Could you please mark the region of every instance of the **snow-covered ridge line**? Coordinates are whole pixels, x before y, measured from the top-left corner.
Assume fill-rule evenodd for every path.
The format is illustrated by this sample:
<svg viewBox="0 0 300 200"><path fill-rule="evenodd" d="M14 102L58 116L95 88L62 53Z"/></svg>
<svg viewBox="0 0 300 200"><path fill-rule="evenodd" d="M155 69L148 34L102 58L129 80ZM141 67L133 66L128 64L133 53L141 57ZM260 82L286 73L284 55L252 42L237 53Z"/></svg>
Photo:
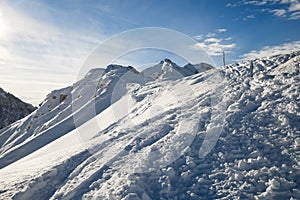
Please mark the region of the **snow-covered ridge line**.
<svg viewBox="0 0 300 200"><path fill-rule="evenodd" d="M125 70L126 74L113 70L99 80L92 79L84 79L72 87L63 91L71 90L68 94L77 94L72 101L66 96L62 103L70 100L75 106L79 115L82 105L89 111L89 98L93 96L96 100L97 115L83 125L27 156L22 158L0 170L0 199L31 199L35 198L44 199L190 199L300 199L300 95L300 53L292 53L229 65L225 67L189 76L175 80L168 79L173 72L173 63L166 61L165 66L169 71L158 70L161 81L150 81L140 74ZM199 150L210 133L214 133L217 124L213 123L214 110L217 117L225 115L223 130L216 143L204 158L199 155ZM121 78L132 81L121 89L121 95L112 98L111 92ZM179 157L164 165L155 165L163 158L170 159L178 149ZM50 100L59 102L60 97L53 99L53 95L60 96L55 91L43 105L47 108ZM149 169L144 173L134 173L137 165L142 169ZM102 83L95 96L94 86ZM184 131L180 131L183 121L187 122ZM217 97L220 102L211 100L213 96ZM86 112L82 112L83 119L87 119ZM93 126L94 121L99 122L99 126ZM188 144L188 148L181 148L183 144ZM108 102L102 99L114 99ZM154 152L161 152L162 157ZM78 133L83 134L78 139ZM5 156L1 161L5 161Z"/></svg>
<svg viewBox="0 0 300 200"><path fill-rule="evenodd" d="M26 118L21 120L1 131L0 132L0 140L2 143L0 147L0 168L4 167L29 154L49 143L64 135L87 121L97 114L104 110L126 93L127 89L120 85L120 80L130 83L144 84L153 80L152 74L145 74L138 72L135 68L130 66L126 67L119 65L113 64L104 69L96 68L89 71L82 80L80 80L72 86L52 91L40 105L38 109ZM155 68L156 72L152 70L153 73L161 73L157 78L166 80L169 79L177 79L199 72L190 64L186 67L180 67L168 59L160 62L160 69ZM195 65L198 70L201 71L212 69L211 65ZM162 66L171 63L177 68L162 69Z"/></svg>
<svg viewBox="0 0 300 200"><path fill-rule="evenodd" d="M251 74L259 72L265 72L274 68L287 62L293 62L297 65L298 61L299 63L300 50L296 51L289 54L282 54L269 57L259 58L253 60L249 60L235 63L225 66L225 70L229 70L228 69L232 70L233 74L238 76L243 75L245 74L243 73L249 73Z"/></svg>

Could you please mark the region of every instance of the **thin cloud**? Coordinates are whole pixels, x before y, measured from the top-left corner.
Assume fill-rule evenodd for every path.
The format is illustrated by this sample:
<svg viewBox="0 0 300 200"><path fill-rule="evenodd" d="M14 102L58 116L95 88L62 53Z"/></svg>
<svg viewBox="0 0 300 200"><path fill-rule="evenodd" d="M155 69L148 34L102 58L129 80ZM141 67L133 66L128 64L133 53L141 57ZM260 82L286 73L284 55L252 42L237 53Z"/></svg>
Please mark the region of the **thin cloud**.
<svg viewBox="0 0 300 200"><path fill-rule="evenodd" d="M214 38L208 38L204 40L204 42L209 43L219 43L222 41L220 39Z"/></svg>
<svg viewBox="0 0 300 200"><path fill-rule="evenodd" d="M201 48L206 51L207 54L211 56L220 56L222 55L224 50L226 50L230 52L231 50L236 48L236 44L234 43L228 43L229 40L231 40L231 38L224 38L226 39L213 37L211 38L207 38L201 41L200 41L194 45L194 48L198 49Z"/></svg>
<svg viewBox="0 0 300 200"><path fill-rule="evenodd" d="M240 60L248 60L257 58L266 57L274 55L289 53L292 51L299 51L300 49L300 41L293 41L295 42L285 43L280 45L274 46L266 46L264 47L260 50L254 50L244 54L240 56Z"/></svg>
<svg viewBox="0 0 300 200"><path fill-rule="evenodd" d="M238 2L228 3L227 2L226 7L238 7L244 4L242 3L244 2L240 1Z"/></svg>
<svg viewBox="0 0 300 200"><path fill-rule="evenodd" d="M299 0L267 0L257 1L255 0L251 1L247 1L243 0L238 2L230 3L227 4L227 7L238 7L247 5L250 6L262 7L263 9L259 10L260 13L261 12L267 12L272 14L277 17L279 17L283 19L294 20L299 20L300 18L300 4ZM249 15L243 18L244 20L251 19L253 15ZM252 11L258 11L258 10L253 9L255 10Z"/></svg>
<svg viewBox="0 0 300 200"><path fill-rule="evenodd" d="M246 1L243 3L247 5L248 4L249 4L257 6L261 6L267 4L267 2L265 1Z"/></svg>
<svg viewBox="0 0 300 200"><path fill-rule="evenodd" d="M31 75L29 80L23 83L26 88L31 88L27 95L36 99L30 102L36 104L44 98L44 96L38 96L30 91L34 91L38 86L34 83L37 79L48 80L51 82L70 84L76 79L77 73L83 61L89 52L104 36L99 36L81 33L76 32L69 29L63 29L41 20L30 16L13 8L7 4L0 2L1 12L1 18L6 24L4 37L0 37L0 65L2 69L10 69L4 73L0 73L0 85L4 86L11 89L13 93L21 97L22 91L13 85L14 81L25 80L27 72L35 72ZM45 88L51 90L56 89L55 84Z"/></svg>
<svg viewBox="0 0 300 200"><path fill-rule="evenodd" d="M236 48L236 44L232 43L232 44L213 43L208 44L204 42L205 43L201 42L203 43L199 43L195 44L194 48L201 48L205 50L208 55L213 56L220 56L222 55L224 50L230 51L231 50Z"/></svg>
<svg viewBox="0 0 300 200"><path fill-rule="evenodd" d="M194 39L199 41L203 39L203 35L201 34L196 36L195 35Z"/></svg>
<svg viewBox="0 0 300 200"><path fill-rule="evenodd" d="M285 15L286 14L286 10L284 9L273 9L275 10L270 10L270 12L274 14L276 16L280 17Z"/></svg>
<svg viewBox="0 0 300 200"><path fill-rule="evenodd" d="M219 33L222 33L227 31L227 29L223 28L219 29L217 29L218 34Z"/></svg>
<svg viewBox="0 0 300 200"><path fill-rule="evenodd" d="M220 29L215 29L215 32L211 32L205 35L202 34L195 37L194 38L198 41L193 47L193 48L198 49L203 49L208 55L213 56L220 56L222 55L224 50L228 51L226 52L231 52L232 50L236 48L236 44L229 41L232 40L232 37L223 37L225 32L227 32L227 29L225 28L218 28Z"/></svg>
<svg viewBox="0 0 300 200"><path fill-rule="evenodd" d="M209 33L205 36L208 38L216 36L216 33Z"/></svg>
<svg viewBox="0 0 300 200"><path fill-rule="evenodd" d="M6 54L1 54L2 59L11 59L13 60L25 58L29 58L34 55L38 56L47 54L54 55L60 55L63 57L70 57L79 58L77 53L81 54L86 51L87 45L96 44L100 41L95 37L87 36L83 34L73 32L70 34L66 31L62 31L54 26L32 18L20 12L18 12L8 6L4 4L1 4L2 10L2 16L7 24L7 30L5 30L7 33L5 37L0 37L0 45L6 49L10 53L10 57ZM78 50L82 50L82 52L78 52Z"/></svg>
<svg viewBox="0 0 300 200"><path fill-rule="evenodd" d="M199 42L194 45L195 50L196 49L200 49L200 48L206 51L207 54L211 56L220 56L222 55L224 50L228 51L226 52L231 52L232 50L236 48L236 44L229 41L233 39L230 37L220 37L221 35L223 36L223 33L227 32L227 29L223 28L218 28L220 29L216 29L215 32L211 33L209 33L205 36L201 35L202 36L200 40L196 40Z"/></svg>
<svg viewBox="0 0 300 200"><path fill-rule="evenodd" d="M247 21L247 20L251 19L255 19L255 15L254 14L250 14L252 15L249 15L243 18L243 20Z"/></svg>
<svg viewBox="0 0 300 200"><path fill-rule="evenodd" d="M290 18L296 20L300 19L300 11L298 12L296 12L291 15Z"/></svg>

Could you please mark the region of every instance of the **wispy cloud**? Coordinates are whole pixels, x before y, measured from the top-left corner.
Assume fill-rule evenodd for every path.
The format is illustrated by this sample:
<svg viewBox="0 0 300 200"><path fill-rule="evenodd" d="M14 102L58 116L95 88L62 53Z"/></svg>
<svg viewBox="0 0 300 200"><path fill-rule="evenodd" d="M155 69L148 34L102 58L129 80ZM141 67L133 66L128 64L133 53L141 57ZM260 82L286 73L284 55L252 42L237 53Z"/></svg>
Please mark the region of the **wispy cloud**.
<svg viewBox="0 0 300 200"><path fill-rule="evenodd" d="M199 41L203 39L203 35L201 34L196 36L195 35L194 39Z"/></svg>
<svg viewBox="0 0 300 200"><path fill-rule="evenodd" d="M282 44L275 46L266 46L264 47L260 50L254 50L244 54L241 57L240 55L240 60L246 60L269 56L281 54L289 53L293 51L299 51L300 49L300 41L293 41L295 42L291 42Z"/></svg>
<svg viewBox="0 0 300 200"><path fill-rule="evenodd" d="M207 54L211 56L218 56L222 55L224 50L228 51L229 52L236 48L236 44L232 42L229 42L233 39L230 37L223 38L222 35L222 33L226 32L228 30L223 28L221 29L217 29L215 33L208 33L204 38L201 34L202 37L197 40L198 41L194 46L194 48L201 48L206 51Z"/></svg>
<svg viewBox="0 0 300 200"><path fill-rule="evenodd" d="M240 1L227 4L227 7L238 7L247 5L259 7L263 8L259 10L255 9L251 10L254 12L267 12L272 14L277 17L290 20L299 20L300 18L300 4L299 0L267 0L257 1L255 0L251 1L243 0L244 1ZM249 15L246 17L244 17L244 20L251 19L251 16L250 18L248 17L253 15Z"/></svg>
<svg viewBox="0 0 300 200"><path fill-rule="evenodd" d="M264 1L258 1L255 0L251 1L244 1L244 5L245 3L246 5L249 4L259 6L267 4L267 2L263 0Z"/></svg>
<svg viewBox="0 0 300 200"><path fill-rule="evenodd" d="M238 1L238 2L227 3L226 6L227 7L238 7L244 4L243 3L242 1Z"/></svg>
<svg viewBox="0 0 300 200"><path fill-rule="evenodd" d="M222 41L220 39L216 38L208 38L203 41L206 43L219 43Z"/></svg>
<svg viewBox="0 0 300 200"><path fill-rule="evenodd" d="M285 15L286 14L286 10L284 9L273 9L275 10L270 10L270 12L274 14L276 16L280 17Z"/></svg>
<svg viewBox="0 0 300 200"><path fill-rule="evenodd" d="M221 29L217 29L218 34L219 33L222 33L227 31L227 29L223 28L219 28Z"/></svg>
<svg viewBox="0 0 300 200"><path fill-rule="evenodd" d="M245 20L246 21L251 19L255 19L255 15L254 14L250 14L252 15L249 15L243 18L243 20Z"/></svg>
<svg viewBox="0 0 300 200"><path fill-rule="evenodd" d="M43 99L45 94L58 87L58 85L61 87L72 83L76 79L77 73L84 59L87 55L101 39L94 35L82 33L68 29L63 29L52 24L30 16L4 2L0 2L0 20L6 25L0 33L0 86L26 100L30 99L31 103L37 104ZM22 89L16 86L18 81L23 81ZM40 82L47 82L46 86ZM37 81L42 84L36 84Z"/></svg>
<svg viewBox="0 0 300 200"><path fill-rule="evenodd" d="M295 13L291 14L290 18L296 20L300 19L300 11L296 12L293 12Z"/></svg>
<svg viewBox="0 0 300 200"><path fill-rule="evenodd" d="M206 36L207 38L216 36L216 33L208 33Z"/></svg>

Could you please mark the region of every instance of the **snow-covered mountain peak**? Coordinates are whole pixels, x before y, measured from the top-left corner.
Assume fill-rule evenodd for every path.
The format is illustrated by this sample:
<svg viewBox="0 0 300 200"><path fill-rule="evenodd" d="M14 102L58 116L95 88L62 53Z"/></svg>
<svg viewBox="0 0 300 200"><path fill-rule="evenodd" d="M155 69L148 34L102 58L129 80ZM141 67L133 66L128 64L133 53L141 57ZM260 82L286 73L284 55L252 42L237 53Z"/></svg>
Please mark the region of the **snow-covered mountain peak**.
<svg viewBox="0 0 300 200"><path fill-rule="evenodd" d="M116 71L114 72L119 71L125 72L124 71L134 70L135 69L131 66L124 66L116 64L111 64L109 65L108 65L104 72L105 73L107 73L111 71Z"/></svg>
<svg viewBox="0 0 300 200"><path fill-rule="evenodd" d="M164 72L168 71L172 72L174 70L178 70L179 68L179 66L175 63L171 61L172 60L165 58L167 59L164 59L162 64L160 65L162 65L161 70Z"/></svg>
<svg viewBox="0 0 300 200"><path fill-rule="evenodd" d="M88 71L84 77L84 79L95 79L101 77L105 70L106 69L100 68L92 68L92 69Z"/></svg>
<svg viewBox="0 0 300 200"><path fill-rule="evenodd" d="M188 68L188 69L192 70L196 69L198 73L200 73L216 68L211 65L206 63L193 64L189 63L188 64L184 66L184 68Z"/></svg>
<svg viewBox="0 0 300 200"><path fill-rule="evenodd" d="M171 60L167 58L166 58L162 60L158 63L161 64L168 63L172 64L173 63L172 60Z"/></svg>
<svg viewBox="0 0 300 200"><path fill-rule="evenodd" d="M115 87L115 83L116 84L121 81L124 83L132 83L139 82L139 80L144 83L149 81L150 79L143 77L141 73L137 71L134 67L130 66L124 66L115 64L111 64L105 69L102 76L98 78L99 82L98 86L100 91L97 91L101 93L102 93L101 88L104 86Z"/></svg>
<svg viewBox="0 0 300 200"><path fill-rule="evenodd" d="M117 74L120 75L128 72L139 73L134 67L130 66L124 66L116 64L111 64L104 68L93 68L87 72L83 79L79 80L79 82L95 81L99 80L103 77L113 76Z"/></svg>
<svg viewBox="0 0 300 200"><path fill-rule="evenodd" d="M174 80L178 79L195 74L206 71L212 69L214 69L214 67L210 65L205 63L197 64L194 65L189 63L183 67L178 66L177 64L169 59L166 58L157 64L142 71L142 74L145 76L150 77L154 79L170 80Z"/></svg>

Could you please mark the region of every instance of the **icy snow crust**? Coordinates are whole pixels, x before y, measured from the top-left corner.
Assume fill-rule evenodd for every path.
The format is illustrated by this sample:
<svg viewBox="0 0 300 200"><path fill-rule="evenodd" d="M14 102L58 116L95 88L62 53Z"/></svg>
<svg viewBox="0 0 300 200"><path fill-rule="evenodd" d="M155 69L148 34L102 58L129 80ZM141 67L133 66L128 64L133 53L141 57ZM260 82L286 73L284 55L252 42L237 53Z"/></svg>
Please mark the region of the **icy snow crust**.
<svg viewBox="0 0 300 200"><path fill-rule="evenodd" d="M96 70L71 87L51 92L38 110L0 133L0 138L10 136L1 147L0 192L0 199L189 199L300 199L300 193L300 85L300 52L232 64L222 68L173 80L169 77L170 70L163 76L159 75L154 82L130 68L115 67L104 74L101 70L95 77ZM122 85L122 95L117 96L108 102L103 101L108 95L112 95L111 84L118 84L117 77L125 74L134 81ZM78 98L75 110L83 113L82 125L76 128L71 122L72 105L74 100L70 99L69 94L76 94ZM95 116L90 120L86 112L90 103L96 106ZM95 93L90 87L102 83ZM64 101L60 102L60 94L67 95ZM214 141L211 136L218 136L214 147ZM74 129L69 130L72 124Z"/></svg>

